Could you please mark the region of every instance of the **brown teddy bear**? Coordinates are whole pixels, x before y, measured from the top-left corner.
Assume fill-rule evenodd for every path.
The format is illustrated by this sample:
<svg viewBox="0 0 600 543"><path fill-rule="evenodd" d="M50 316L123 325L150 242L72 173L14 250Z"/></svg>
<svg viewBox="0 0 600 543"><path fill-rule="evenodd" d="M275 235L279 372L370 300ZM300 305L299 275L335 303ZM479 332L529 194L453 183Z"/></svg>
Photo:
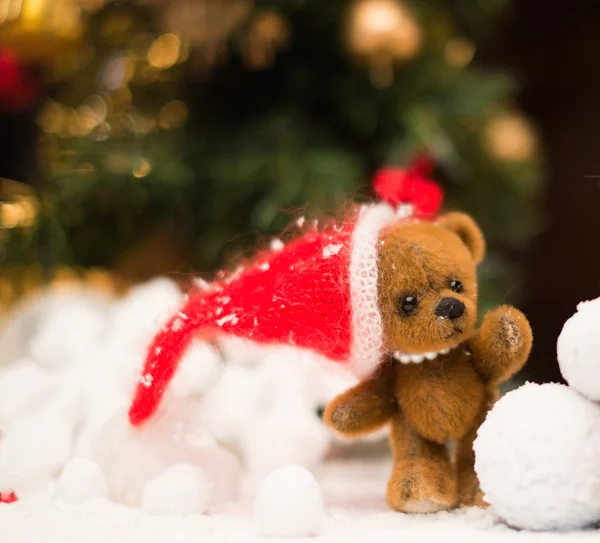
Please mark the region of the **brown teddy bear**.
<svg viewBox="0 0 600 543"><path fill-rule="evenodd" d="M324 421L343 436L356 437L389 424L394 465L387 491L387 500L391 508L402 512L427 513L463 505L484 504L474 469L473 441L478 428L497 395L495 387L520 369L527 360L532 344L532 333L526 317L514 307L500 306L486 315L480 328L476 330L477 296L476 266L484 256L484 238L471 217L461 213L447 213L434 222L400 222L382 231L378 247L378 303L382 318L384 349L389 354L371 376L333 400L325 410Z"/></svg>

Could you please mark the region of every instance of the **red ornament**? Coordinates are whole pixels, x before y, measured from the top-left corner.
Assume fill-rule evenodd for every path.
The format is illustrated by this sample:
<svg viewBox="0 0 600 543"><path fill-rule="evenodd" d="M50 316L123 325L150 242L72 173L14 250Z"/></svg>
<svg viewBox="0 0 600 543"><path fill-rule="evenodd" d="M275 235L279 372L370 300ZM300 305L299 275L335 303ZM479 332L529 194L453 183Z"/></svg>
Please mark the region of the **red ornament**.
<svg viewBox="0 0 600 543"><path fill-rule="evenodd" d="M16 493L14 491L10 490L5 490L7 491L0 491L0 503L9 504L18 501L18 497Z"/></svg>
<svg viewBox="0 0 600 543"><path fill-rule="evenodd" d="M429 178L433 168L433 162L426 156L420 156L411 163L408 168L390 167L379 169L374 176L373 186L376 193L382 200L394 206L405 204L412 204L415 217L421 219L430 219L436 215L443 203L443 193L441 187L434 181Z"/></svg>
<svg viewBox="0 0 600 543"><path fill-rule="evenodd" d="M10 111L20 111L32 105L40 93L41 87L39 79L22 63L17 54L9 50L0 50L0 107Z"/></svg>

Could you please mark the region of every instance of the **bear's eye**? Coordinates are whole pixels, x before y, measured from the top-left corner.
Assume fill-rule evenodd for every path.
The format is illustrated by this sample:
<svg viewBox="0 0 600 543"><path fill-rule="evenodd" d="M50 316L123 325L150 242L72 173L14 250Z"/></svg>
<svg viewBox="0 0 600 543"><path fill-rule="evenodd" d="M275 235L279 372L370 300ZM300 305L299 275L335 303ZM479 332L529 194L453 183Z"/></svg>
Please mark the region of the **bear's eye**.
<svg viewBox="0 0 600 543"><path fill-rule="evenodd" d="M457 293L461 293L463 290L463 285L460 281L456 280L452 280L450 283L450 289Z"/></svg>
<svg viewBox="0 0 600 543"><path fill-rule="evenodd" d="M400 299L399 304L399 310L405 314L409 314L416 309L418 305L418 301L416 297L412 296L405 296L404 298Z"/></svg>

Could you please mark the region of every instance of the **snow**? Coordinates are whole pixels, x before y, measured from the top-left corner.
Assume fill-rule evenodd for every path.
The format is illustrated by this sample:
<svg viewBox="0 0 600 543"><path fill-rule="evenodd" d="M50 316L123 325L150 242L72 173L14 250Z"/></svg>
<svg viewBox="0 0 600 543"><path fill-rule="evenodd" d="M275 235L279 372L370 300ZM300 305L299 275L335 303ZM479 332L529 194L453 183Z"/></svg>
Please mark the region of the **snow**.
<svg viewBox="0 0 600 543"><path fill-rule="evenodd" d="M581 528L600 522L600 407L567 386L556 384L540 385L529 383L508 393L495 404L480 429L474 445L476 456L476 469L485 498L500 516L512 525L533 530L565 530Z"/></svg>
<svg viewBox="0 0 600 543"><path fill-rule="evenodd" d="M198 467L188 463L182 463L170 466L161 474L147 482L144 488L142 498L142 508L149 513L180 516L186 516L196 513L203 513L207 511L213 486L213 482L204 469Z"/></svg>
<svg viewBox="0 0 600 543"><path fill-rule="evenodd" d="M305 468L295 465L289 465L274 470L264 481L257 495L254 505L254 523L258 534L267 536L292 537L309 536L318 534L322 525L324 513L323 496L320 488L312 473Z"/></svg>
<svg viewBox="0 0 600 543"><path fill-rule="evenodd" d="M565 323L557 343L557 352L561 373L570 386L574 388L594 401L600 401L600 298L594 300L580 303L575 314Z"/></svg>
<svg viewBox="0 0 600 543"><path fill-rule="evenodd" d="M471 509L425 515L408 515L389 511L385 505L384 490L391 466L391 460L346 460L327 462L318 478L323 491L326 513L321 531L317 537L289 539L263 537L256 533L252 513L252 503L248 499L211 515L194 514L183 518L150 514L138 508L129 508L102 500L98 500L74 506L48 502L35 503L22 501L9 505L0 505L0 523L3 539L12 543L102 543L108 541L123 543L224 543L229 542L262 543L279 541L325 543L431 543L439 540L448 543L561 543L579 543L596 542L600 534L595 530L566 533L545 533L513 530L501 522L491 510Z"/></svg>
<svg viewBox="0 0 600 543"><path fill-rule="evenodd" d="M108 485L103 472L97 463L90 459L79 457L75 457L68 461L57 481L54 497L59 501L74 504L81 503L96 498L108 498Z"/></svg>

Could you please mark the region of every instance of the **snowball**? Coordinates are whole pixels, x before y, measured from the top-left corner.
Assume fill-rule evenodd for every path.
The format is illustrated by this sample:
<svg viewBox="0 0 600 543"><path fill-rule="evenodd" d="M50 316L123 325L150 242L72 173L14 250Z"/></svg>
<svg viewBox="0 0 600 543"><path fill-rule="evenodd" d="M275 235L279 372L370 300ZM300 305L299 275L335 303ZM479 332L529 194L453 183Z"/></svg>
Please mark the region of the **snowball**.
<svg viewBox="0 0 600 543"><path fill-rule="evenodd" d="M183 401L178 402L172 401L165 405L153 418L140 428L132 427L124 413L119 413L109 420L95 438L91 448L93 456L105 473L109 486L111 499L134 507L141 504L144 485L174 464L188 463L206 470L212 478L214 486L210 501L210 507L237 497L241 475L239 461L227 450L219 446L215 439L205 431L194 415L198 408L193 402Z"/></svg>
<svg viewBox="0 0 600 543"><path fill-rule="evenodd" d="M98 341L106 323L105 316L106 306L103 300L100 304L98 298L85 293L57 294L51 311L49 310L44 314L40 315L37 328L34 332L28 346L29 355L41 364L51 366L59 366L68 362L84 350L88 349Z"/></svg>
<svg viewBox="0 0 600 543"><path fill-rule="evenodd" d="M181 463L169 467L161 474L147 482L143 490L142 503L142 508L149 513L182 516L206 512L213 485L211 480L204 469L187 463Z"/></svg>
<svg viewBox="0 0 600 543"><path fill-rule="evenodd" d="M0 426L5 426L23 411L33 408L41 403L50 396L54 388L59 384L57 375L42 368L35 362L25 359L21 359L0 372Z"/></svg>
<svg viewBox="0 0 600 543"><path fill-rule="evenodd" d="M516 527L535 530L576 529L584 527L600 520L600 471L598 461L600 457L600 407L566 386L555 384L538 385L529 383L508 393L497 402L480 428L474 446L476 457L475 467L485 498L493 507L497 514Z"/></svg>
<svg viewBox="0 0 600 543"><path fill-rule="evenodd" d="M194 341L186 351L180 362L180 365L175 375L171 384L171 389L174 395L183 397L198 396L208 391L215 383L223 367L221 360L217 352L209 344L196 341Z"/></svg>
<svg viewBox="0 0 600 543"><path fill-rule="evenodd" d="M297 411L283 405L281 411L274 411L255 419L243 429L240 443L245 457L245 464L250 475L256 480L261 480L274 469L291 464L296 464L310 469L315 468L324 457L330 446L330 433L316 415L305 410Z"/></svg>
<svg viewBox="0 0 600 543"><path fill-rule="evenodd" d="M600 298L592 301L580 303L577 312L566 322L558 339L557 346L557 356L562 375L571 386L594 401L600 401Z"/></svg>
<svg viewBox="0 0 600 543"><path fill-rule="evenodd" d="M166 278L160 277L132 288L127 295L114 306L111 317L110 336L112 340L128 344L144 351L154 335L170 316L180 305L183 299L183 295L175 282Z"/></svg>
<svg viewBox="0 0 600 543"><path fill-rule="evenodd" d="M321 489L311 472L301 466L289 465L273 471L265 480L256 498L254 505L254 521L258 533L265 536L286 537L312 536L318 532L324 516L324 507Z"/></svg>
<svg viewBox="0 0 600 543"><path fill-rule="evenodd" d="M67 416L63 410L51 405L38 412L34 412L14 420L11 424L4 428L0 442L0 480L5 485L19 489L35 484L40 480L54 475L61 470L73 450L73 439L75 420Z"/></svg>
<svg viewBox="0 0 600 543"><path fill-rule="evenodd" d="M106 479L99 465L93 461L89 459L81 457L75 457L68 461L59 478L58 479L55 491L55 498L60 501L74 504L83 502L97 497L107 498L108 494L108 487Z"/></svg>

